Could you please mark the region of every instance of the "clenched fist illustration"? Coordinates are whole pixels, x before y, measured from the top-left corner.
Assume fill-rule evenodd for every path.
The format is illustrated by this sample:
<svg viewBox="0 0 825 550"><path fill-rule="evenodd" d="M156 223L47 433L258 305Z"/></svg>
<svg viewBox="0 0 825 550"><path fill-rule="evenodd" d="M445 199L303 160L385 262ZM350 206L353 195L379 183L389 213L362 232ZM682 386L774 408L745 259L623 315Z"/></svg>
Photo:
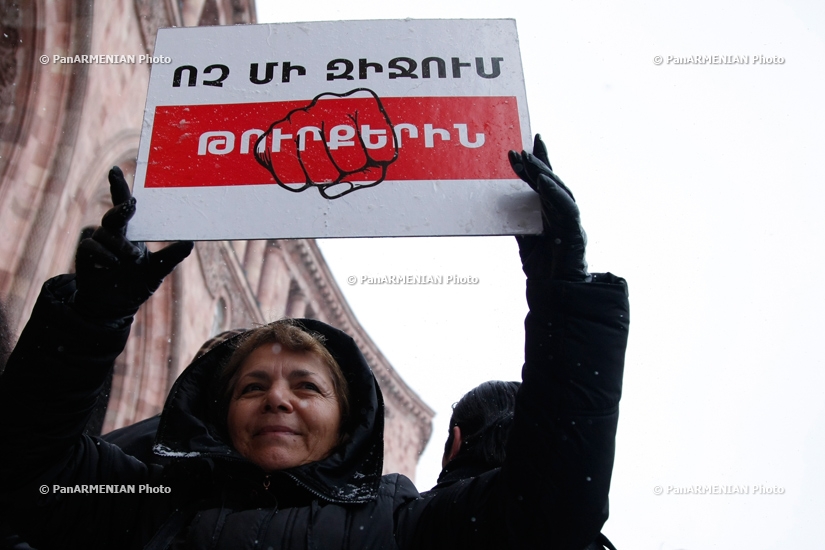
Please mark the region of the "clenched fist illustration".
<svg viewBox="0 0 825 550"><path fill-rule="evenodd" d="M388 166L398 158L398 147L392 124L378 96L371 89L359 88L342 94L324 93L314 98L308 106L291 111L286 117L273 123L258 140L254 149L257 161L269 171L279 185L293 192L300 192L312 187L317 188L322 196L328 199L335 199L357 190L373 187L385 179Z"/></svg>

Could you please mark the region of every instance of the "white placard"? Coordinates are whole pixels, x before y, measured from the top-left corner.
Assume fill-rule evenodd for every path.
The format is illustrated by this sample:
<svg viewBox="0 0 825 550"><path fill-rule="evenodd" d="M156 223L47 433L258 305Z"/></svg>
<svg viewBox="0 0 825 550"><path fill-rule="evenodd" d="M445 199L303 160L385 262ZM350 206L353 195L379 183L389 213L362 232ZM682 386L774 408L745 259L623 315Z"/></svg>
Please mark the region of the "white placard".
<svg viewBox="0 0 825 550"><path fill-rule="evenodd" d="M139 207L128 234L136 240L293 238L379 236L491 235L539 233L541 224L536 193L514 176L507 162L507 149L520 150L531 143L525 92L515 20L382 20L160 29L158 36L151 75L134 188Z"/></svg>

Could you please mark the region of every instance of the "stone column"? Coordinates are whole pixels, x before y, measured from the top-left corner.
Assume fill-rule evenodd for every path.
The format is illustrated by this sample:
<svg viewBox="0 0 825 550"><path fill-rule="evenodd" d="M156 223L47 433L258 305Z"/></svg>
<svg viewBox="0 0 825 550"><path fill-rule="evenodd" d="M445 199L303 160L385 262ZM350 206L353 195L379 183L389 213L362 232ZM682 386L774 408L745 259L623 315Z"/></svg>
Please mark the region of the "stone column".
<svg viewBox="0 0 825 550"><path fill-rule="evenodd" d="M268 321L276 320L286 315L288 301L290 289L290 275L289 268L284 259L283 252L278 241L269 241L269 245L266 250L257 295L261 310Z"/></svg>
<svg viewBox="0 0 825 550"><path fill-rule="evenodd" d="M264 255L267 245L267 240L255 240L249 241L246 248L243 266L246 273L250 288L252 289L253 293L257 294L261 274L263 266Z"/></svg>

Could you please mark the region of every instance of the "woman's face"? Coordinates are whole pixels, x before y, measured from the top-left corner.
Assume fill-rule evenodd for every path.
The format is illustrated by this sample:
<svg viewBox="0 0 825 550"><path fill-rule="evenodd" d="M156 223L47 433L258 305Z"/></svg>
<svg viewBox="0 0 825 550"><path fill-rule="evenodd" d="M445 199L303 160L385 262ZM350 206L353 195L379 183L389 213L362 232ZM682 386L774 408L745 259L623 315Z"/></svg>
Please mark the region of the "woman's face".
<svg viewBox="0 0 825 550"><path fill-rule="evenodd" d="M317 355L306 352L295 352L282 348L280 344L265 344L255 349L241 364L238 378L230 400L227 422L232 444L239 453L266 471L285 469L320 460L328 456L339 440L341 413L329 369Z"/></svg>

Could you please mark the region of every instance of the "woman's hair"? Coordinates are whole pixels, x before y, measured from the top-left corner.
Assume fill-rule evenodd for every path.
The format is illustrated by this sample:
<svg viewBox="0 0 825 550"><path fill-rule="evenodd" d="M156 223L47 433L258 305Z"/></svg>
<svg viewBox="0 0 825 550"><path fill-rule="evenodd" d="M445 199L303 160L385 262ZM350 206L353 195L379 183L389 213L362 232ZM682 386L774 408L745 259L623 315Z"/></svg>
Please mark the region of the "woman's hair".
<svg viewBox="0 0 825 550"><path fill-rule="evenodd" d="M291 319L282 319L247 332L238 344L228 361L223 367L218 379L219 408L222 420L225 424L231 398L241 371L241 365L250 354L262 345L279 344L288 351L315 354L329 370L334 390L341 413L341 424L342 431L349 416L349 393L347 381L340 366L324 345L325 337L321 334L308 331ZM344 441L344 433L340 441Z"/></svg>
<svg viewBox="0 0 825 550"><path fill-rule="evenodd" d="M513 421L517 391L521 384L520 382L488 381L468 392L454 405L450 423L450 431L445 447L445 456L449 453L454 440L453 427L457 426L461 429L462 443L458 456L469 458L479 465L483 465L490 469L502 466L505 458L505 447Z"/></svg>

